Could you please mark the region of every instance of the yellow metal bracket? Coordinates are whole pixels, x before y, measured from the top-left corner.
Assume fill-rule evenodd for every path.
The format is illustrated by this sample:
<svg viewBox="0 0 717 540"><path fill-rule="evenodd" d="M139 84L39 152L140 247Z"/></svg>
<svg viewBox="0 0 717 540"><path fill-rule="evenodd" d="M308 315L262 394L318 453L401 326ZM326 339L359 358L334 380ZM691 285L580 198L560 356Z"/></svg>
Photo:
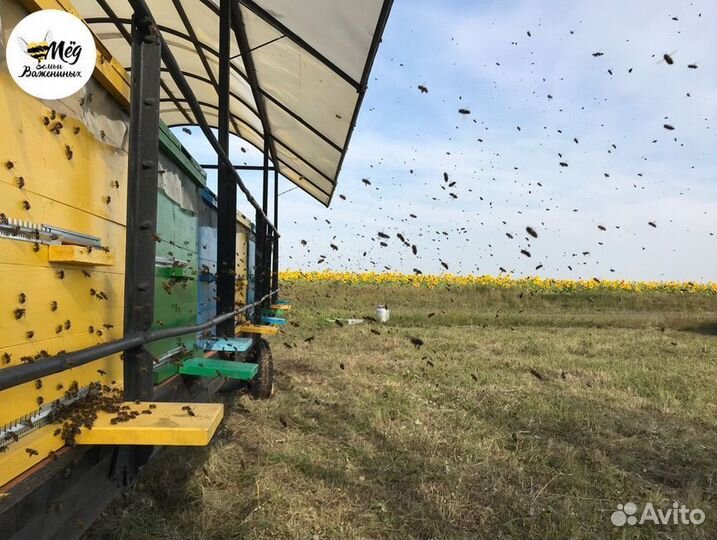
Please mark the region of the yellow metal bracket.
<svg viewBox="0 0 717 540"><path fill-rule="evenodd" d="M99 412L91 430L84 429L76 436L75 441L77 445L150 445L173 446L207 446L216 430L223 416L223 404L215 403L202 403L126 402L122 414Z"/></svg>
<svg viewBox="0 0 717 540"><path fill-rule="evenodd" d="M270 309L273 310L290 311L291 309L291 305L289 304L274 304L270 306Z"/></svg>

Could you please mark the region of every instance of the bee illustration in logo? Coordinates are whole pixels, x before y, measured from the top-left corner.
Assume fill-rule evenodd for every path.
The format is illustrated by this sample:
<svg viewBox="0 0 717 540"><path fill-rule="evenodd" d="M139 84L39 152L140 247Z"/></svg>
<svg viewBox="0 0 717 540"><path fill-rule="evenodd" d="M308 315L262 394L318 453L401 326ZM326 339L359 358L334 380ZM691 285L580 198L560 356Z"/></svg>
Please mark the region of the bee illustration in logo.
<svg viewBox="0 0 717 540"><path fill-rule="evenodd" d="M43 62L47 57L50 50L50 43L52 40L52 35L50 30L48 30L42 41L32 42L28 42L21 38L18 38L21 46L27 54L38 62L38 64Z"/></svg>

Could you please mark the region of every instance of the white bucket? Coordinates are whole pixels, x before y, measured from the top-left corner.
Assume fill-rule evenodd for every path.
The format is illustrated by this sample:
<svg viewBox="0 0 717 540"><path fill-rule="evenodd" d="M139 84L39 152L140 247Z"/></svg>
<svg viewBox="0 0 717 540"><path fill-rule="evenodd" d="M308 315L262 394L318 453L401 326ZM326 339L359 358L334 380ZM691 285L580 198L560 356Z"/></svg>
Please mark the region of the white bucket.
<svg viewBox="0 0 717 540"><path fill-rule="evenodd" d="M384 323L388 322L388 321L390 317L390 310L385 306L377 306L376 311L376 316L379 322Z"/></svg>

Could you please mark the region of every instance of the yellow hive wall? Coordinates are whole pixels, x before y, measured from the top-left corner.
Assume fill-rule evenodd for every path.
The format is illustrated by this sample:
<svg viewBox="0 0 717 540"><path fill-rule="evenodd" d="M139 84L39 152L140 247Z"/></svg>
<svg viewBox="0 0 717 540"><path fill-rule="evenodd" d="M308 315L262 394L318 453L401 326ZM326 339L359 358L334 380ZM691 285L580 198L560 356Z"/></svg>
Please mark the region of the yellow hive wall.
<svg viewBox="0 0 717 540"><path fill-rule="evenodd" d="M242 307L246 302L248 281L247 270L247 258L248 236L250 229L250 224L243 215L237 213L236 234L236 249L235 270L236 274L235 289L235 304Z"/></svg>
<svg viewBox="0 0 717 540"><path fill-rule="evenodd" d="M0 238L0 370L27 361L43 362L41 357L79 349L120 338L123 334L123 312L127 167L126 136L127 118L111 95L93 79L82 92L61 101L47 102L28 96L14 84L4 64L4 50L0 47L2 61L0 69L0 212L6 217L59 227L100 237L102 245L110 248L113 264L100 266L49 263L47 245ZM113 355L83 366L0 392L0 426L37 410L39 397L47 404L62 396L74 380L82 387L92 382L122 385L122 367L120 355ZM25 451L26 439L10 444L8 451L0 454L0 486L47 456L48 451L58 449L64 442L52 434L57 426L45 426L28 438L41 453L30 457ZM6 42L12 28L27 12L19 3L2 1L0 7L2 42ZM92 295L91 289L107 294L107 301ZM59 134L49 130L61 121ZM16 318L15 309L25 309L21 318Z"/></svg>

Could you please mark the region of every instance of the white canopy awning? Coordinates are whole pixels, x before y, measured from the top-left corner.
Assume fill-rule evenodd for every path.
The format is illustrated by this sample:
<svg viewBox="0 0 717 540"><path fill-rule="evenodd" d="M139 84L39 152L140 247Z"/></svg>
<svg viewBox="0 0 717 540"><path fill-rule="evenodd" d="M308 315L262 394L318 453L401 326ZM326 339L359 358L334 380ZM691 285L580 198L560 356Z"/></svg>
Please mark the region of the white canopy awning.
<svg viewBox="0 0 717 540"><path fill-rule="evenodd" d="M365 90L369 74L393 0L237 0L241 21L234 21L234 30L245 34L248 48L243 55L237 40L232 35L230 90L231 132L263 151L265 138L280 173L325 205L329 206ZM209 125L218 126L219 0L146 0L158 26L199 102ZM130 69L131 47L129 41L132 11L128 0L74 0L73 4L105 47L123 67ZM168 72L162 72L160 117L168 126L193 125L197 122ZM250 81L253 74L246 71L253 66L258 88L252 89Z"/></svg>

